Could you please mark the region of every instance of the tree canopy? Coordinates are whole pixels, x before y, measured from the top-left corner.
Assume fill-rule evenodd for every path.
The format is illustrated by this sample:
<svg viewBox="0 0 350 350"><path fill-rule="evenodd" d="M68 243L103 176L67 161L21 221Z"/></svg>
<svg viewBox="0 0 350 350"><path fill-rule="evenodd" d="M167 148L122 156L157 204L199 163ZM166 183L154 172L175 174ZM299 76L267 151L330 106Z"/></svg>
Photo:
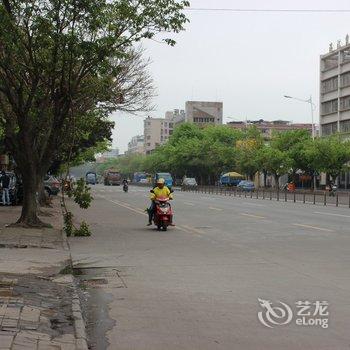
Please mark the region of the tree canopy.
<svg viewBox="0 0 350 350"><path fill-rule="evenodd" d="M142 40L154 38L158 33L177 33L183 29L187 20L182 10L189 5L188 1L162 0L50 0L46 1L36 0L3 0L0 5L0 123L5 130L5 141L18 166L18 170L22 174L24 190L24 203L20 222L30 225L40 224L36 214L35 194L39 183L53 162L67 149L67 130L81 120L89 117L102 118L116 110L132 112L143 110L149 107L153 93L151 82L146 66L132 45ZM170 45L175 45L174 40L168 35L162 39Z"/></svg>

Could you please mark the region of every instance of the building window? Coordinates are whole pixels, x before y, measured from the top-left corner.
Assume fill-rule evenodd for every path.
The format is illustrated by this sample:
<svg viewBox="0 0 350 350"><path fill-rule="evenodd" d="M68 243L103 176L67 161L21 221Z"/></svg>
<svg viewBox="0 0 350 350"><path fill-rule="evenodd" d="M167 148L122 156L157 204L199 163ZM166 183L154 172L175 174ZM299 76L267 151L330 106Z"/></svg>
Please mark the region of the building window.
<svg viewBox="0 0 350 350"><path fill-rule="evenodd" d="M173 128L173 123L169 123L169 128Z"/></svg>
<svg viewBox="0 0 350 350"><path fill-rule="evenodd" d="M350 96L345 96L340 99L340 110L342 111L350 109Z"/></svg>
<svg viewBox="0 0 350 350"><path fill-rule="evenodd" d="M322 81L322 92L325 93L326 93L337 90L338 88L338 77L335 77Z"/></svg>
<svg viewBox="0 0 350 350"><path fill-rule="evenodd" d="M340 132L342 132L346 133L350 132L350 120L346 120L344 121L340 121Z"/></svg>
<svg viewBox="0 0 350 350"><path fill-rule="evenodd" d="M151 143L147 143L147 146L150 147L151 145Z"/></svg>
<svg viewBox="0 0 350 350"><path fill-rule="evenodd" d="M327 114L336 113L338 110L338 100L336 99L322 103L322 113L323 115Z"/></svg>
<svg viewBox="0 0 350 350"><path fill-rule="evenodd" d="M341 75L341 87L345 87L350 86L350 72L348 72Z"/></svg>
<svg viewBox="0 0 350 350"><path fill-rule="evenodd" d="M335 122L331 123L322 125L322 136L325 136L333 134L337 132L337 122Z"/></svg>
<svg viewBox="0 0 350 350"><path fill-rule="evenodd" d="M214 118L210 118L210 122L214 123L215 121L215 119Z"/></svg>
<svg viewBox="0 0 350 350"><path fill-rule="evenodd" d="M147 140L150 140L151 138L151 136L149 135L147 135Z"/></svg>
<svg viewBox="0 0 350 350"><path fill-rule="evenodd" d="M169 130L169 135L172 135L173 134L173 130Z"/></svg>

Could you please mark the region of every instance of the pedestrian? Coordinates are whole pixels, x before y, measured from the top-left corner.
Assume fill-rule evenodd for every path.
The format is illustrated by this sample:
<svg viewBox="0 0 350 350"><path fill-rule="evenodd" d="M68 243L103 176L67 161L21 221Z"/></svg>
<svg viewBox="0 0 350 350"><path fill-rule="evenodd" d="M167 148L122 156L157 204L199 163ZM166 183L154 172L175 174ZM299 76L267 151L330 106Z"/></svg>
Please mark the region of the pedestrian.
<svg viewBox="0 0 350 350"><path fill-rule="evenodd" d="M10 184L10 178L6 173L4 170L1 172L0 185L1 183L2 193L2 201L3 205L8 205L12 204L10 202L9 188Z"/></svg>

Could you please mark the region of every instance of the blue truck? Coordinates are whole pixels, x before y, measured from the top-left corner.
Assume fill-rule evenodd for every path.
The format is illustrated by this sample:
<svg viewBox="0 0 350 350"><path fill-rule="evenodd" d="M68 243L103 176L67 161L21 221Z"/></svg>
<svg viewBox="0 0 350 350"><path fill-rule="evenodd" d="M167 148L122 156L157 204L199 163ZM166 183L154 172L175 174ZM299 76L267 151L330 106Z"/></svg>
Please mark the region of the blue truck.
<svg viewBox="0 0 350 350"><path fill-rule="evenodd" d="M219 183L222 186L237 186L244 178L244 176L236 172L231 172L221 175Z"/></svg>
<svg viewBox="0 0 350 350"><path fill-rule="evenodd" d="M158 172L160 173L156 173L154 179L154 184L156 184L158 179L163 178L165 180L165 184L170 190L173 186L173 179L170 173L162 172Z"/></svg>

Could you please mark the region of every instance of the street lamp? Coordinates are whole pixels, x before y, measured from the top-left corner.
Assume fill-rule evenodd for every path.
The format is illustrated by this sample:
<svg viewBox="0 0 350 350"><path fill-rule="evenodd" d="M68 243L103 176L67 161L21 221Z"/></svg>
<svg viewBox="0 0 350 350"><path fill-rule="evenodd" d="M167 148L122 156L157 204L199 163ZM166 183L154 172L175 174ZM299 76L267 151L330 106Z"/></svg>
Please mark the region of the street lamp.
<svg viewBox="0 0 350 350"><path fill-rule="evenodd" d="M294 97L288 95L284 95L285 98L291 99L306 103L310 104L311 112L312 130L312 137L313 141L315 138L315 134L314 119L314 111L316 107L312 100L312 96L311 95L309 99L302 99Z"/></svg>
<svg viewBox="0 0 350 350"><path fill-rule="evenodd" d="M302 99L294 97L288 95L284 95L285 98L291 99L306 103L310 104L311 112L312 130L312 140L316 139L315 138L314 118L314 111L316 107L312 100L312 96L311 95L309 99ZM316 180L315 171L314 173L313 180L313 185L315 191L316 189Z"/></svg>

